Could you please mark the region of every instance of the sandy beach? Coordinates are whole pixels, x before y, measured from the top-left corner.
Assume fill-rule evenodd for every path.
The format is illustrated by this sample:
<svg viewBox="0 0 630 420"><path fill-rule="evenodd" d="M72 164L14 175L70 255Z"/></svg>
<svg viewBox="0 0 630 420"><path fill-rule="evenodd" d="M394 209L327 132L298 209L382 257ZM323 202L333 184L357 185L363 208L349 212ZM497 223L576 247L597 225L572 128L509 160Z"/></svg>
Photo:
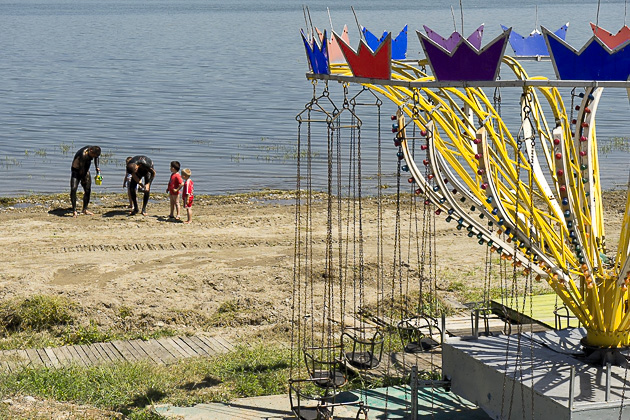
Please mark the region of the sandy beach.
<svg viewBox="0 0 630 420"><path fill-rule="evenodd" d="M168 329L178 334L193 334L201 331L226 337L237 344L263 338L281 342L290 341L295 222L295 199L293 193L272 191L244 195L195 197L193 224L188 225L168 219L169 205L167 197L159 194L149 203L148 216L128 216L125 195L96 196L90 208L95 215L72 218L68 196L34 196L18 199L4 199L0 211L0 299L43 295L62 296L75 303L80 325L96 324L101 331L153 331ZM437 294L451 302L458 302L459 296L448 288L453 281L462 282L472 289L483 285L486 249L440 217L436 217L433 259L437 268ZM365 241L365 299L368 304L376 301L377 207L375 199L363 201L363 229ZM607 240L611 255L615 250L626 200L626 192L605 192ZM323 273L326 230L326 201L317 198L313 204L313 239L322 246L313 251L314 272ZM395 197L388 197L382 204L384 257L387 273L393 262L396 206ZM401 207L400 230L405 244L415 216L409 212L409 197ZM413 270L415 249L410 254L406 248L401 253ZM53 409L56 403L47 401L46 410L62 412L68 408ZM418 205L417 214L421 221L423 205ZM320 282L316 284L316 295L321 293Z"/></svg>
<svg viewBox="0 0 630 420"><path fill-rule="evenodd" d="M158 194L149 205L149 215L128 217L124 195L97 196L90 208L96 214L72 218L67 197L31 197L13 205L0 207L0 224L4 227L0 234L0 299L40 294L61 295L77 303L84 323L96 322L99 328L146 329L169 328L183 334L201 330L224 334L237 341L271 334L280 340L288 338L293 270L295 219L294 195L287 192L264 192L259 194L198 197L195 202L193 223L189 225L168 220L168 199ZM442 218L436 218L436 247L432 257L437 265L438 289L447 290L450 281L461 280L473 286L482 284L486 250ZM363 200L366 278L366 301L375 300L377 208L375 200ZM612 253L618 239L625 202L625 192L609 192L605 194L607 242ZM392 198L383 201L383 236L385 265L392 266L396 205ZM313 206L315 238L324 241L326 233L326 202L317 199ZM404 237L409 225L409 209L401 205L401 230ZM323 270L323 245L314 255L315 270ZM407 263L414 265L413 256Z"/></svg>

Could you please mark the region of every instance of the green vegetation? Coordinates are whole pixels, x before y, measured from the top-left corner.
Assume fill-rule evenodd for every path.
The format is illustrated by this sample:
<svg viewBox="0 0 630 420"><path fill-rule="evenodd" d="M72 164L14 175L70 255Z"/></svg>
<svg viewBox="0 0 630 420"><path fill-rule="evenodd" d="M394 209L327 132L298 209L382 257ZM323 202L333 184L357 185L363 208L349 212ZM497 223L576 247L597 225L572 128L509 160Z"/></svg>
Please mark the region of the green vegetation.
<svg viewBox="0 0 630 420"><path fill-rule="evenodd" d="M63 155L66 155L71 152L72 149L74 149L74 143L71 144L61 143L60 146L61 151Z"/></svg>
<svg viewBox="0 0 630 420"><path fill-rule="evenodd" d="M0 350L11 349L38 348L112 341L118 339L149 339L176 335L175 330L164 328L152 331L140 328L130 328L125 324L126 320L132 316L131 310L125 306L118 309L122 325L112 328L103 329L93 320L88 320L88 325L84 325L78 322L81 310L78 304L63 297L43 295L35 295L27 298L14 298L0 302Z"/></svg>
<svg viewBox="0 0 630 420"><path fill-rule="evenodd" d="M485 299L494 300L511 297L514 291L518 296L530 295L528 290L523 290L526 286L524 277L522 279L520 273L515 286L511 278L506 280L503 288L497 284L496 278L493 283L487 290L480 286L474 286L459 280L451 281L446 288L446 291L455 293L459 301L465 303L483 305ZM552 292L545 282L532 286L531 295L538 295Z"/></svg>
<svg viewBox="0 0 630 420"><path fill-rule="evenodd" d="M630 152L630 137L613 137L609 139L598 143L598 151L602 154L608 154L614 152Z"/></svg>
<svg viewBox="0 0 630 420"><path fill-rule="evenodd" d="M36 295L28 298L17 298L5 301L0 303L0 324L9 332L53 330L56 327L67 325L75 320L73 313L76 306L66 298L60 297L41 295Z"/></svg>
<svg viewBox="0 0 630 420"><path fill-rule="evenodd" d="M156 403L170 403L178 405L191 405L204 402L223 401L239 397L279 394L285 392L289 377L290 350L284 348L260 344L252 347L238 347L234 352L209 358L184 359L172 365L165 366L148 363L119 363L90 367L71 366L58 369L36 368L27 367L14 373L5 375L0 383L0 398L18 394L30 395L35 397L91 405L99 408L121 412L133 419L148 418L147 406Z"/></svg>

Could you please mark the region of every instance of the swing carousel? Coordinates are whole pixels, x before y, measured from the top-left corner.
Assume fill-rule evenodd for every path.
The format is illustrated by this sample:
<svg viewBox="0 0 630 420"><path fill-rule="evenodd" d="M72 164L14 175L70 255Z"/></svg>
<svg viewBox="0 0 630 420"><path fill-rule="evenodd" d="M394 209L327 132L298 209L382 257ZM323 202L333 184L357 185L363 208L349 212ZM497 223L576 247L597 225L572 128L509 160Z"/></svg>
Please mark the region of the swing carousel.
<svg viewBox="0 0 630 420"><path fill-rule="evenodd" d="M626 385L630 344L630 195L627 201L619 241L609 249L606 241L595 118L604 88L630 88L630 36L611 47L607 32L593 24L593 36L578 54L559 34L541 29L557 80L528 75L516 58L504 55L512 30L508 28L482 48L483 25L467 38L454 31L448 39L425 27L426 33L416 32L426 58L411 61L396 45L407 45L407 25L395 40L388 31L379 40L363 27L357 51L350 46L346 26L342 36L312 27L301 34L309 63L313 95L298 117L297 185L293 300L292 359L290 389L291 406L298 419L329 419L342 413L349 418L419 418L419 402L426 391L432 406L446 399L443 387L484 410L491 418L509 418L517 413L530 418L623 418L627 415ZM484 321L483 333L473 327L472 336L446 337L445 317L438 300L435 239L437 218L443 219L485 251L484 300L473 310L473 324ZM579 327L538 333L508 322L500 335L489 331L489 281L497 270L501 288L525 310L535 284L545 282L557 296L556 317L577 319ZM510 130L502 113L502 89L518 90L518 128ZM383 169L395 163L396 195L383 196ZM376 232L366 233L363 225L365 200L376 204ZM393 140L383 140L383 102L396 106L390 121ZM376 146L375 178L365 175L364 150ZM443 366L420 366L418 355L430 356L441 351ZM385 241L386 214L394 218L392 241ZM315 226L326 224L326 238L314 237ZM328 176L320 183L313 174L322 169ZM559 89L572 89L566 105ZM331 51L341 51L343 59L330 60ZM380 401L374 403L374 388L381 386Z"/></svg>

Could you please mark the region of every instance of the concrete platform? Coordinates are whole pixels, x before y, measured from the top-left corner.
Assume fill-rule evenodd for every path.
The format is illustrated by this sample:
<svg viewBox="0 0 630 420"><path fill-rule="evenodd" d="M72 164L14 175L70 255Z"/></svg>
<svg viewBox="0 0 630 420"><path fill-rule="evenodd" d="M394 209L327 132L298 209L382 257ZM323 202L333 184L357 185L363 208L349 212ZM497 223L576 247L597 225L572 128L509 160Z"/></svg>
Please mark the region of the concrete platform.
<svg viewBox="0 0 630 420"><path fill-rule="evenodd" d="M579 339L583 335L578 331L570 329L556 332L534 333L530 337L513 335L507 336L481 337L477 340L468 341L461 338L449 338L443 346L443 374L452 379L452 391L482 408L492 419L525 418L562 420L609 419L630 419L630 389L626 389L626 368L611 366L609 397L606 397L606 368L586 364L571 353L579 353ZM575 369L573 392L570 392L571 366ZM563 343L554 349L547 347L545 343ZM556 337L549 336L555 333Z"/></svg>
<svg viewBox="0 0 630 420"><path fill-rule="evenodd" d="M239 399L229 403L199 404L193 407L175 407L168 405L160 405L153 408L157 413L167 418L190 420L281 420L295 419L290 409L288 395L271 396ZM338 396L337 402L364 401L369 409L368 414L370 420L395 420L410 419L410 387L389 387L363 391L344 392ZM425 420L489 420L488 416L479 408L453 393L438 389L425 388L419 390L418 403L418 419ZM356 420L356 408L351 407L337 407L334 411L334 418L340 420Z"/></svg>

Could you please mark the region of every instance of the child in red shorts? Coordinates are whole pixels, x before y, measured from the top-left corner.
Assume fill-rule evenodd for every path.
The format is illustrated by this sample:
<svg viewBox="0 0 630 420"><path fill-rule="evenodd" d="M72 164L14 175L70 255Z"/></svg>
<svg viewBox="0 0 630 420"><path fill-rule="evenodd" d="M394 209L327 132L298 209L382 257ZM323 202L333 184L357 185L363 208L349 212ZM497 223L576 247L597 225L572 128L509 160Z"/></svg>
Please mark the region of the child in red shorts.
<svg viewBox="0 0 630 420"><path fill-rule="evenodd" d="M193 188L194 183L190 178L191 174L191 170L187 168L182 170L182 176L184 183L182 189L182 197L185 208L187 212L187 221L183 223L189 224L192 220Z"/></svg>
<svg viewBox="0 0 630 420"><path fill-rule="evenodd" d="M172 161L170 165L171 174L168 186L166 192L169 193L170 203L170 211L169 218L179 219L180 213L179 193L183 185L183 180L179 173L180 165L179 161ZM174 210L176 212L174 215Z"/></svg>

